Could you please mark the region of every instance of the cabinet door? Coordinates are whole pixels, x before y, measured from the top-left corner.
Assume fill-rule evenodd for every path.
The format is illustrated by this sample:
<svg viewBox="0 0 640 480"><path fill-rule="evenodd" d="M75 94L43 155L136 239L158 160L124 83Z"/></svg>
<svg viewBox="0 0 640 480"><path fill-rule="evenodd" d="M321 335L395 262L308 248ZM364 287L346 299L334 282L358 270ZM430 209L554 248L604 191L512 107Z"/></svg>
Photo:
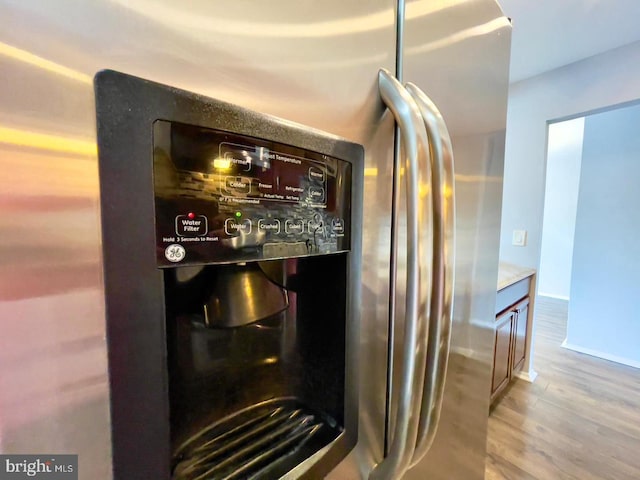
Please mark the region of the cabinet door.
<svg viewBox="0 0 640 480"><path fill-rule="evenodd" d="M515 315L515 311L509 311L496 318L494 357L492 389L491 394L492 401L502 389L508 384L511 374L511 354L512 332L513 323Z"/></svg>
<svg viewBox="0 0 640 480"><path fill-rule="evenodd" d="M515 306L515 317L513 331L514 342L513 353L513 370L516 371L521 369L526 353L526 344L527 328L529 304L529 299L527 298Z"/></svg>

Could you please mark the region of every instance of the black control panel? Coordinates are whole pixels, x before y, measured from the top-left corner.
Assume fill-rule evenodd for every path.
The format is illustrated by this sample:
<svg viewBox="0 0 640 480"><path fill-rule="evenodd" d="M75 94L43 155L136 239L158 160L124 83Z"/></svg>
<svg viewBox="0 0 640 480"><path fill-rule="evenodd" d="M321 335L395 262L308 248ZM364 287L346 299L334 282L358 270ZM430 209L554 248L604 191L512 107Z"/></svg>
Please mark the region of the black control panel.
<svg viewBox="0 0 640 480"><path fill-rule="evenodd" d="M154 180L157 258L159 266L173 266L185 264L221 263L316 255L346 251L350 249L351 175L350 162L289 145L208 128L159 120L154 123Z"/></svg>

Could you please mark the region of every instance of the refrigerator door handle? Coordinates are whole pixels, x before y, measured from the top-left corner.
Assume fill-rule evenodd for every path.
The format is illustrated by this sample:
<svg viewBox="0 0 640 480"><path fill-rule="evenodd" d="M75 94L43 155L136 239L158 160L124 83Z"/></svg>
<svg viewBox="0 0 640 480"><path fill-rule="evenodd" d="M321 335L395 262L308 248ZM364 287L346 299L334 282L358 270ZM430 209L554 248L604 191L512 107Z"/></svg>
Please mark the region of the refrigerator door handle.
<svg viewBox="0 0 640 480"><path fill-rule="evenodd" d="M428 163L429 150L427 133L419 110L411 96L397 79L388 70L380 69L378 83L380 97L393 115L398 125L405 152L405 170L407 205L407 268L406 291L406 313L401 378L398 399L398 407L393 437L386 456L370 473L369 480L385 480L401 477L408 468L415 448L418 424L415 406L422 396L422 383L416 380L425 374L423 362L417 361L424 353L424 334L426 327L420 323L420 271L421 245L419 239L421 226L420 222L419 175L418 166L422 163Z"/></svg>
<svg viewBox="0 0 640 480"><path fill-rule="evenodd" d="M455 260L455 215L454 168L451 139L442 115L432 100L414 84L408 83L405 87L419 107L428 135L431 152L433 219L433 239L432 286L426 367L416 447L411 461L411 467L423 458L433 443L440 418L446 377L451 335Z"/></svg>

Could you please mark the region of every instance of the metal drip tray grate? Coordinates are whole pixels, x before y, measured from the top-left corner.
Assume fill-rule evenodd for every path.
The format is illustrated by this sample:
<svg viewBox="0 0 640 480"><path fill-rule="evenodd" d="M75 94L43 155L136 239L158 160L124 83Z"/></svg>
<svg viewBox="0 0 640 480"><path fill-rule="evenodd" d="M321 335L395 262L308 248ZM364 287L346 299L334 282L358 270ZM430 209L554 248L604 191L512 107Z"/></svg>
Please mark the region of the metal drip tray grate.
<svg viewBox="0 0 640 480"><path fill-rule="evenodd" d="M312 411L301 404L294 398L279 398L260 403L234 413L206 427L189 439L176 450L173 460L173 480L217 480L277 478L289 470L337 437L341 430L332 419Z"/></svg>

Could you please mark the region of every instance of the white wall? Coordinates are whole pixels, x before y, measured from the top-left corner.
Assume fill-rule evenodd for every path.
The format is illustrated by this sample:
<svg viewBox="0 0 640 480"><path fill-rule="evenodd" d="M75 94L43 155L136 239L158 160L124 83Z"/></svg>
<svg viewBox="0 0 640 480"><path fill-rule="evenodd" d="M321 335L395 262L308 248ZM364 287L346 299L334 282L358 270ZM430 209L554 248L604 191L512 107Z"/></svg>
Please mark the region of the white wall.
<svg viewBox="0 0 640 480"><path fill-rule="evenodd" d="M542 295L568 300L570 293L574 237L582 155L584 124L584 116L575 119L549 124L548 139L546 179L541 247L540 268L538 278L538 293Z"/></svg>
<svg viewBox="0 0 640 480"><path fill-rule="evenodd" d="M637 129L640 124L640 105L636 105L588 116L585 121L583 152L576 223L571 290L566 346L573 349L640 367L640 310L637 305L640 292L640 192L638 185L640 177L640 136Z"/></svg>
<svg viewBox="0 0 640 480"><path fill-rule="evenodd" d="M547 121L574 115L640 98L640 42L631 44L511 85L508 108L500 259L505 261L535 268L539 268L541 245L545 180L545 158ZM512 232L515 228L528 230L527 247L516 247L511 245Z"/></svg>

